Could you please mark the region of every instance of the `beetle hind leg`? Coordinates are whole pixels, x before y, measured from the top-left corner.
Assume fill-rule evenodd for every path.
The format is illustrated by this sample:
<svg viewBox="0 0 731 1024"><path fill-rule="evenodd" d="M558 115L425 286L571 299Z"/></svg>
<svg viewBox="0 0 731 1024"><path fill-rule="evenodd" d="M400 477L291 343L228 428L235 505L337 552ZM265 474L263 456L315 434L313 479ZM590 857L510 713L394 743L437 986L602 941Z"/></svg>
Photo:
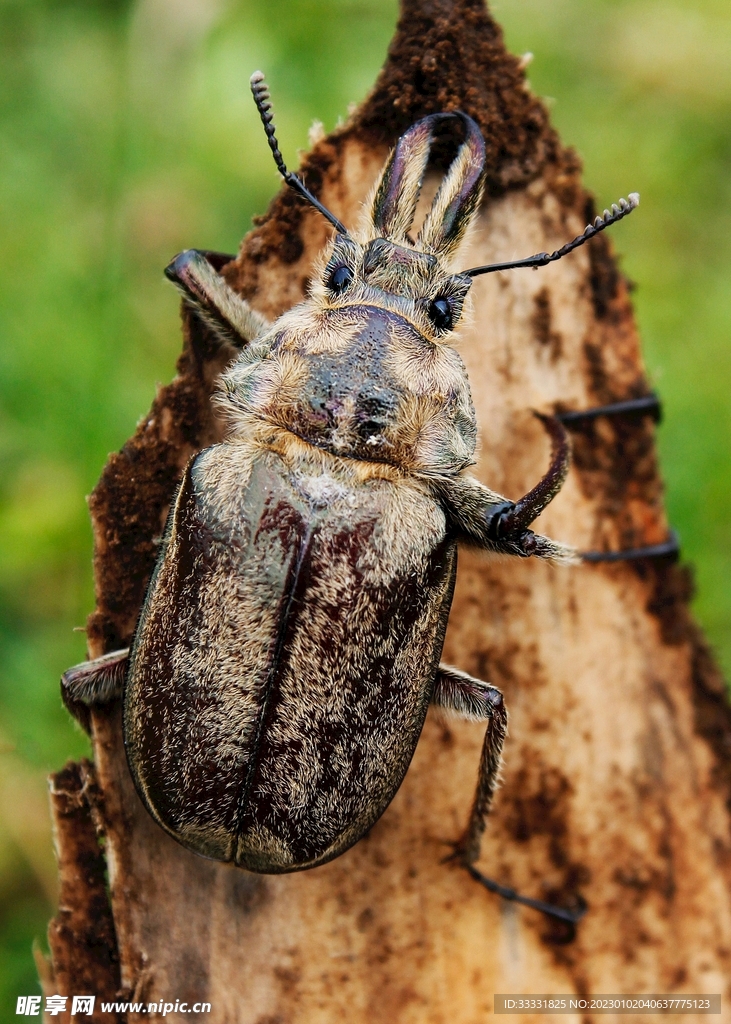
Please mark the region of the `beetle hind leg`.
<svg viewBox="0 0 731 1024"><path fill-rule="evenodd" d="M455 855L465 866L474 863L479 857L481 841L494 795L498 785L502 750L507 729L507 713L500 690L451 667L440 665L436 680L432 703L469 719L489 722L483 743L478 776L478 783L467 829L458 843Z"/></svg>
<svg viewBox="0 0 731 1024"><path fill-rule="evenodd" d="M576 909L563 908L525 896L485 876L473 866L479 857L482 837L499 779L502 750L507 729L507 713L500 690L467 674L440 664L431 703L473 720L488 721L480 761L477 786L467 829L455 846L454 852L448 859L458 861L474 880L505 899L525 905L574 926L586 912L586 904L579 898Z"/></svg>

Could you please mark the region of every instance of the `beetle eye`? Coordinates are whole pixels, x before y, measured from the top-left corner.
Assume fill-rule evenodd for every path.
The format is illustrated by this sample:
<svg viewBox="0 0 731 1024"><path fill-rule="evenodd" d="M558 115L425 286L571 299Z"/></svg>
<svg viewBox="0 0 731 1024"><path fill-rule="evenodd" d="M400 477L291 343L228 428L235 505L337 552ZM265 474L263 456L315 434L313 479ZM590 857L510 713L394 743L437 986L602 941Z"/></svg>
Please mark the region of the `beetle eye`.
<svg viewBox="0 0 731 1024"><path fill-rule="evenodd" d="M451 329L453 322L453 315L451 306L447 299L443 298L437 298L430 303L427 312L432 323L437 330L444 331Z"/></svg>
<svg viewBox="0 0 731 1024"><path fill-rule="evenodd" d="M353 274L349 267L345 265L340 265L334 269L329 278L328 283L328 287L337 294L341 294L349 285L353 279Z"/></svg>

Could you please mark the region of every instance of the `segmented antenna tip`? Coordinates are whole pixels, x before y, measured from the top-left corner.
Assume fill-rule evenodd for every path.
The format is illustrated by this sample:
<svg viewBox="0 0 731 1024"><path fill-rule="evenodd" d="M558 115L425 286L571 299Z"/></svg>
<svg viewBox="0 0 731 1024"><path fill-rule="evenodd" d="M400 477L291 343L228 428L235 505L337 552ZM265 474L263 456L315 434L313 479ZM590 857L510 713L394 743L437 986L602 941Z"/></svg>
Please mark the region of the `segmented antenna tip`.
<svg viewBox="0 0 731 1024"><path fill-rule="evenodd" d="M325 216L340 234L347 235L347 229L307 188L297 175L287 170L276 137L269 91L264 75L261 71L255 71L250 78L250 88L265 131L268 143L278 170L287 184L296 191L321 213Z"/></svg>
<svg viewBox="0 0 731 1024"><path fill-rule="evenodd" d="M279 171L288 183L290 176L279 148L276 136L269 90L264 75L261 71L255 71L250 78L251 91L261 119L274 160Z"/></svg>
<svg viewBox="0 0 731 1024"><path fill-rule="evenodd" d="M628 199L621 198L617 203L613 203L611 209L605 209L602 214L597 215L592 223L588 225L581 234L551 254L545 252L534 255L525 259L473 268L462 272L466 276L472 277L497 271L520 268L535 268L546 265L562 258L595 236L599 232L616 223L637 208L640 201L639 193L633 192L628 194Z"/></svg>

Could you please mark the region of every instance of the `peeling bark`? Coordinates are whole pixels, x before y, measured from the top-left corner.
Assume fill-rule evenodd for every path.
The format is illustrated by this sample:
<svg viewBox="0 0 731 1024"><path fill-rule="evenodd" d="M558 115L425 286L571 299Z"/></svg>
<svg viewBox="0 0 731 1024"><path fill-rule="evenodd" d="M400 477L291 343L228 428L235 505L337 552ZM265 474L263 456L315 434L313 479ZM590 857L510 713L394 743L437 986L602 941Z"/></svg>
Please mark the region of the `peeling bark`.
<svg viewBox="0 0 731 1024"><path fill-rule="evenodd" d="M97 1001L91 1021L109 1021L109 1016L100 1014L100 1001L114 999L120 983L119 960L113 919L106 886L106 862L101 844L102 836L93 811L101 799L93 768L86 760L78 764L70 763L51 778L51 805L60 877L59 912L50 925L48 935L52 961L52 973L43 979L45 994L95 995ZM57 1016L58 1020L71 1020L71 1000L65 1013Z"/></svg>
<svg viewBox="0 0 731 1024"><path fill-rule="evenodd" d="M67 993L84 991L97 945L110 957L100 987L113 983L118 948L120 990L127 998L212 1003L211 1022L474 1022L490 1014L495 992L720 992L731 997L731 834L731 716L722 679L687 607L692 585L686 568L663 562L563 568L463 552L444 659L503 688L511 715L502 787L485 837L480 869L527 894L562 903L582 895L590 911L575 931L498 900L442 859L466 822L479 761L482 727L430 716L405 783L381 820L355 848L326 866L296 875L258 876L198 858L164 835L143 809L133 789L124 755L119 707L91 715L98 794L93 813L106 838L113 922L100 910L97 943L85 907L101 893L98 880L66 885L91 848L90 816L79 809L78 827L57 829L66 907L52 925L55 983ZM346 125L321 142L304 160L308 186L347 224L353 224L390 146L409 124L428 112L459 107L479 121L488 145L488 194L464 257L465 267L553 249L582 230L594 211L574 153L563 148L481 0L403 0L401 22L374 91ZM628 291L604 235L560 263L534 273L513 272L474 282L474 318L459 344L469 371L481 434L480 479L513 497L525 493L546 468L546 444L530 410L580 409L648 392ZM188 319L176 380L159 391L150 414L106 468L90 502L94 526L97 607L89 621L90 656L126 645L131 638L175 486L190 455L222 436L209 400L215 378L231 353L215 353L203 327ZM581 548L625 548L661 542L667 533L652 425L647 419L597 420L574 430L575 464L563 491L541 518L539 530ZM292 192L281 192L224 272L231 285L271 318L303 297L312 263L330 228Z"/></svg>

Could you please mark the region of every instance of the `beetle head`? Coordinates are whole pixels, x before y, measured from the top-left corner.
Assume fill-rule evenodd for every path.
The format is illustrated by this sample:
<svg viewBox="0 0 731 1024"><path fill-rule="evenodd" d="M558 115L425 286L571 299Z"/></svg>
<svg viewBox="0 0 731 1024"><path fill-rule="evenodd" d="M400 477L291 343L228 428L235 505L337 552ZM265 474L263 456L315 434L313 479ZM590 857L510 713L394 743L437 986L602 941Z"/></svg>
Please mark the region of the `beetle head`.
<svg viewBox="0 0 731 1024"><path fill-rule="evenodd" d="M460 318L471 279L449 271L449 264L480 201L484 145L478 126L464 114L437 114L423 119L408 130L395 147L374 190L366 220L358 233L339 232L322 255L313 277L308 300L282 315L262 340L267 356L262 360L255 347L244 353L223 379L229 405L281 426L314 445L349 458L390 463L407 470L440 473L457 472L472 461L476 440L476 425L465 368L456 351L447 343ZM443 120L460 118L466 135L432 203L415 242L408 239L428 161L434 127Z"/></svg>
<svg viewBox="0 0 731 1024"><path fill-rule="evenodd" d="M308 299L285 313L271 327L231 290L216 270L217 255L191 251L179 255L166 270L187 303L216 335L242 349L238 360L223 374L218 399L236 434L247 435L258 426L280 428L338 456L394 465L403 470L442 475L459 472L473 460L477 430L465 366L449 342L461 318L465 298L474 276L520 267L539 267L560 259L633 210L640 200L636 194L607 210L574 239L556 251L451 273L450 264L480 202L485 154L484 140L476 123L462 112L431 114L415 124L399 139L376 185L364 223L353 234L286 168L276 139L269 93L261 71L251 77L252 90L276 165L286 182L330 221L337 233L315 266ZM409 237L428 163L435 126L451 119L461 123L465 137L436 194L415 241Z"/></svg>
<svg viewBox="0 0 731 1024"><path fill-rule="evenodd" d="M426 338L435 343L447 341L460 320L471 279L465 275L449 273L449 265L469 225L481 197L485 147L478 125L466 115L459 112L451 114L433 114L419 121L403 135L392 152L374 190L361 229L353 234L339 232L316 270L310 296L333 309L363 303L390 310L404 317ZM456 119L462 121L465 137L438 190L415 241L409 238L437 124Z"/></svg>

